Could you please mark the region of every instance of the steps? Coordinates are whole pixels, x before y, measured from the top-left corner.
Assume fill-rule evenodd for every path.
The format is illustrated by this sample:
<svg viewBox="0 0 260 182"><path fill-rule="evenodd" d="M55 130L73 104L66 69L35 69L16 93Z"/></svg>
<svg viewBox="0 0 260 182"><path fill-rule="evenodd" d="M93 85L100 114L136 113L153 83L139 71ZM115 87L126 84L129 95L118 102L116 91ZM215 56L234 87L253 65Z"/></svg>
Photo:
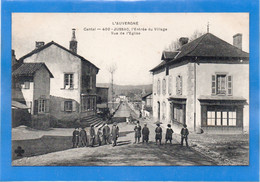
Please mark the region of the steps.
<svg viewBox="0 0 260 182"><path fill-rule="evenodd" d="M81 119L81 123L83 127L90 127L93 123L94 127L98 127L104 124L105 123L102 119L95 115L90 115L92 116L87 116Z"/></svg>

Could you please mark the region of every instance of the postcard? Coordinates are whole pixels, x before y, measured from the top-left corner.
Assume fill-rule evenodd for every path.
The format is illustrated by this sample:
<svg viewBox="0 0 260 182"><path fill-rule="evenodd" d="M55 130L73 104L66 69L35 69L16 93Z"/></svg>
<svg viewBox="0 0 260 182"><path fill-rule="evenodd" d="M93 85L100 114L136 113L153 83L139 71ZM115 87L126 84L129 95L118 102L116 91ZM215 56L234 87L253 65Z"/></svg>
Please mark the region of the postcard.
<svg viewBox="0 0 260 182"><path fill-rule="evenodd" d="M251 65L257 64L256 49L251 49L255 42L259 41L259 34L254 43L251 24L254 20L248 11L232 12L127 12L86 11L82 12L41 12L14 11L9 14L10 46L2 45L10 51L9 71L10 87L7 93L10 99L9 126L2 125L2 130L8 128L8 153L5 161L0 165L8 165L9 173L22 170L28 173L38 171L39 176L23 177L0 177L4 179L35 180L151 180L164 180L167 172L173 171L167 180L231 180L227 175L228 171L248 171L259 168L259 163L250 159L257 159L255 151L259 152L251 141L256 142L259 130L251 129L259 125L255 117L256 111L252 104L256 104L258 97L253 101L251 97L257 93L251 79L255 72ZM89 178L81 173L78 177L68 176L70 169L90 173ZM150 171L164 171L158 176L143 176L136 172L140 169L140 173ZM212 171L209 176L195 177L195 171L202 174L203 169ZM222 176L215 175L220 168L225 169ZM245 179L245 174L240 173L235 179ZM119 177L112 175L118 169ZM49 172L50 166L55 170ZM95 170L103 172L98 175ZM53 178L46 174L54 174ZM62 178L57 174L65 174ZM256 179L255 174L251 179Z"/></svg>

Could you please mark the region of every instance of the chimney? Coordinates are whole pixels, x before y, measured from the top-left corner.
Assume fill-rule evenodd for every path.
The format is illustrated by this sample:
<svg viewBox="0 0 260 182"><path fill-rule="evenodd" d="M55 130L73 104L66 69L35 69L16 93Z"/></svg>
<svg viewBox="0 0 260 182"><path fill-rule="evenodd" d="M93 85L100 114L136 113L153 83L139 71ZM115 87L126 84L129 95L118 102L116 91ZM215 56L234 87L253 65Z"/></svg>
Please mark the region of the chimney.
<svg viewBox="0 0 260 182"><path fill-rule="evenodd" d="M75 53L77 53L77 42L75 34L75 30L77 29L73 28L72 31L72 38L70 42L70 50Z"/></svg>
<svg viewBox="0 0 260 182"><path fill-rule="evenodd" d="M17 62L15 52L16 51L12 50L12 66L16 64Z"/></svg>
<svg viewBox="0 0 260 182"><path fill-rule="evenodd" d="M186 44L188 43L189 39L188 37L181 37L179 40L180 45L181 47Z"/></svg>
<svg viewBox="0 0 260 182"><path fill-rule="evenodd" d="M45 43L42 41L36 41L35 46L36 50L37 49L41 47L44 46Z"/></svg>
<svg viewBox="0 0 260 182"><path fill-rule="evenodd" d="M238 33L234 35L233 38L233 46L234 46L242 50L242 34L240 33Z"/></svg>

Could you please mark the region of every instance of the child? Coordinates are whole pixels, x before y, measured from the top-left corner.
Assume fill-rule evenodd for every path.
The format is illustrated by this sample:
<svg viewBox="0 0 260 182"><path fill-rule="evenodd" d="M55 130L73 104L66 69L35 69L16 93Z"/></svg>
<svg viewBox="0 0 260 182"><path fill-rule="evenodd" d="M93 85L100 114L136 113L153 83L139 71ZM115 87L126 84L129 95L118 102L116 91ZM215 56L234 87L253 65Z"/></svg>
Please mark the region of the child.
<svg viewBox="0 0 260 182"><path fill-rule="evenodd" d="M181 146L183 146L183 141L185 138L186 145L188 148L188 138L189 132L187 128L187 126L188 125L184 124L183 125L184 128L182 128L181 133Z"/></svg>
<svg viewBox="0 0 260 182"><path fill-rule="evenodd" d="M165 137L166 141L166 143L165 141L166 144L169 139L171 145L172 143L172 134L174 133L171 127L171 124L166 125L169 127L166 129L166 139Z"/></svg>
<svg viewBox="0 0 260 182"><path fill-rule="evenodd" d="M157 125L157 128L155 130L156 136L155 134L156 145L158 142L158 140L160 145L161 145L162 133L162 128L161 128L159 123L155 125Z"/></svg>

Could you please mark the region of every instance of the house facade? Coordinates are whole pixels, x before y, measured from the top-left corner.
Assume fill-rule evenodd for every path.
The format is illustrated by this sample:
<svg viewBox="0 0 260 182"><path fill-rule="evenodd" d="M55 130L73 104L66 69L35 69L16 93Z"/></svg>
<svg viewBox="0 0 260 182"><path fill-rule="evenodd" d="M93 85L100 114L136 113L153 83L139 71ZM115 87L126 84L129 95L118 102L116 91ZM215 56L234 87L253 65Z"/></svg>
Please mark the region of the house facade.
<svg viewBox="0 0 260 182"><path fill-rule="evenodd" d="M142 96L142 116L144 117L148 117L149 119L152 115L153 103L153 94L152 92L147 94L146 94Z"/></svg>
<svg viewBox="0 0 260 182"><path fill-rule="evenodd" d="M50 71L44 63L23 63L16 69L12 73L12 94L13 122L13 126L16 126L20 124L26 124L22 122L26 122L31 121L30 125L34 127L45 128L49 127L50 115L50 81L53 76Z"/></svg>
<svg viewBox="0 0 260 182"><path fill-rule="evenodd" d="M233 133L249 132L249 54L240 49L242 42L236 40L242 40L240 33L233 37L236 45L232 45L222 40L210 33L208 33L188 43L187 39L179 39L182 43L182 47L176 51L170 52L163 52L162 57L162 61L158 66L151 70L153 74L153 117L164 123L172 123L180 126L185 123L189 129L198 132L202 131L207 132Z"/></svg>
<svg viewBox="0 0 260 182"><path fill-rule="evenodd" d="M70 50L52 41L46 44L43 42L36 42L36 48L31 52L20 58L19 61L21 63L37 63L41 62L45 63L54 76L54 79L51 79L50 86L50 113L53 120L65 121L69 121L80 120L80 119L90 115L95 115L96 111L96 101L97 97L96 90L96 76L99 70L95 65L87 60L81 56L77 54L77 42L75 34L75 29L73 29L72 36L70 43Z"/></svg>

